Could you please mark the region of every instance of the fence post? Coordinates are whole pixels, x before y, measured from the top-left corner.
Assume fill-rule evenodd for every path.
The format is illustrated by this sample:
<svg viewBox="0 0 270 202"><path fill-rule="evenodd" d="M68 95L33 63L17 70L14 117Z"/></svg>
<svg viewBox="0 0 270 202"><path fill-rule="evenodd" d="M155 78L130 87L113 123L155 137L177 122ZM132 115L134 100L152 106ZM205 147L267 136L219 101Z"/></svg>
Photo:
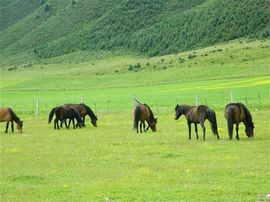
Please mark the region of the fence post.
<svg viewBox="0 0 270 202"><path fill-rule="evenodd" d="M233 102L233 92L231 90L230 94L230 98L232 104Z"/></svg>
<svg viewBox="0 0 270 202"><path fill-rule="evenodd" d="M197 107L198 105L198 95L196 93L195 104Z"/></svg>
<svg viewBox="0 0 270 202"><path fill-rule="evenodd" d="M83 103L84 101L84 97L82 95L80 98L80 103Z"/></svg>
<svg viewBox="0 0 270 202"><path fill-rule="evenodd" d="M36 108L35 113L36 119L39 115L39 107L40 103L39 98L37 98L36 103Z"/></svg>

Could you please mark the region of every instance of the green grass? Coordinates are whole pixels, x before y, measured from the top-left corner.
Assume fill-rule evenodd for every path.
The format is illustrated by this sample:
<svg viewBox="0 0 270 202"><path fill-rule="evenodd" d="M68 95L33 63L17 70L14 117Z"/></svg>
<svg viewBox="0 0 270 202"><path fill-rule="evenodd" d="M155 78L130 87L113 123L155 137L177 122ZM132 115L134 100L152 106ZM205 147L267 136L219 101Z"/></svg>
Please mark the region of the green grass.
<svg viewBox="0 0 270 202"><path fill-rule="evenodd" d="M269 95L270 74L269 65L269 41L245 41L241 40L193 51L160 57L147 58L143 56L131 54L121 55L120 50L117 56L106 52L93 56L91 52L75 52L69 55L38 61L29 61L11 65L7 61L1 62L1 94L0 105L4 107L11 106L24 121L24 134L4 134L5 124L0 122L1 159L0 163L1 171L1 200L6 201L174 201L246 201L267 200L265 195L269 193L269 151L269 114L270 110ZM173 120L175 103L195 104L196 94L200 104L207 104L216 111L219 131L222 140L216 140L210 130L210 124L206 124L207 130L206 141L202 141L201 128L199 128L199 141L194 138L194 129L192 129L192 140L188 140L186 120L182 117L177 121ZM48 113L52 107L65 103L79 103L82 95L86 104L90 105L98 117L98 129L91 126L88 118L86 129L54 130L52 125L47 124ZM235 100L245 103L251 111L255 125L255 139L248 139L244 133L244 126L240 125L240 141L229 141L224 113L224 105L229 103L231 91ZM137 134L132 130L133 118L133 95L140 100L149 104L158 118L158 133ZM38 118L33 117L37 97L40 99L40 114ZM138 65L142 66L138 69L129 70L130 65ZM188 59L190 54L197 57Z"/></svg>
<svg viewBox="0 0 270 202"><path fill-rule="evenodd" d="M218 123L221 140L216 140L210 131L210 125L206 124L207 130L206 141L202 141L201 128L199 128L199 140L195 140L194 129L192 131L192 140L188 140L186 120L182 117L179 121L173 120L173 114L163 115L158 115L158 133L151 133L137 134L131 130L132 126L132 114L120 113L111 113L99 114L98 128L91 127L87 118L87 127L83 129L70 130L64 129L58 131L53 129L53 125L47 125L47 118L43 116L37 119L28 116L24 117L25 126L23 134L3 134L5 124L1 123L0 133L1 145L1 201L65 201L199 201L255 201L269 193L269 183L270 179L269 170L269 145L270 141L269 134L268 119L269 110L265 111L251 111L256 125L255 139L248 139L244 133L244 125L240 126L240 141L228 141L226 123L221 110L217 112Z"/></svg>

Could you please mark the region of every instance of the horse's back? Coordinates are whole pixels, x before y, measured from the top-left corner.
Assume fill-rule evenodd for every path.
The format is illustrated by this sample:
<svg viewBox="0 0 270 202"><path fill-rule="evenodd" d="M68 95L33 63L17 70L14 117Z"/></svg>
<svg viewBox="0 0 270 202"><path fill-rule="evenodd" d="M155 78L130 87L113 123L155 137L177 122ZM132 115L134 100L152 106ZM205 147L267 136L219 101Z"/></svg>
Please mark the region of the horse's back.
<svg viewBox="0 0 270 202"><path fill-rule="evenodd" d="M1 108L0 111L0 120L1 122L10 121L12 118L10 112L11 109L9 108Z"/></svg>
<svg viewBox="0 0 270 202"><path fill-rule="evenodd" d="M80 104L69 104L63 105L67 107L72 107L76 109L80 114L80 115L84 116L87 115L86 105L82 103Z"/></svg>
<svg viewBox="0 0 270 202"><path fill-rule="evenodd" d="M199 123L201 118L203 117L205 119L207 115L208 106L204 105L201 105L197 106L193 106L189 111L187 115L187 117L191 122L195 123Z"/></svg>

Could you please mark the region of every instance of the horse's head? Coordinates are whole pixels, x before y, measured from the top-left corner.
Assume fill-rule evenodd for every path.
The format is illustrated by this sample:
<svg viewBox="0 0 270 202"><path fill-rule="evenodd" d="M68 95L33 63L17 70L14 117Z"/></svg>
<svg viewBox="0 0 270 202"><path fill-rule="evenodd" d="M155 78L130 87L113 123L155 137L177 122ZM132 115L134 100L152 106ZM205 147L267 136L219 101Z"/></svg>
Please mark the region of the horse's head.
<svg viewBox="0 0 270 202"><path fill-rule="evenodd" d="M98 120L96 116L94 117L96 118L91 119L91 122L94 127L97 127L97 120Z"/></svg>
<svg viewBox="0 0 270 202"><path fill-rule="evenodd" d="M246 131L246 134L249 138L254 137L254 127L255 129L253 121L250 125L246 126L245 133Z"/></svg>
<svg viewBox="0 0 270 202"><path fill-rule="evenodd" d="M156 126L157 122L157 118L154 118L150 123L149 125L152 131L155 132L157 131Z"/></svg>
<svg viewBox="0 0 270 202"><path fill-rule="evenodd" d="M175 120L178 120L183 113L180 106L177 104L175 108Z"/></svg>
<svg viewBox="0 0 270 202"><path fill-rule="evenodd" d="M22 133L23 121L19 120L17 123L17 130L21 133Z"/></svg>

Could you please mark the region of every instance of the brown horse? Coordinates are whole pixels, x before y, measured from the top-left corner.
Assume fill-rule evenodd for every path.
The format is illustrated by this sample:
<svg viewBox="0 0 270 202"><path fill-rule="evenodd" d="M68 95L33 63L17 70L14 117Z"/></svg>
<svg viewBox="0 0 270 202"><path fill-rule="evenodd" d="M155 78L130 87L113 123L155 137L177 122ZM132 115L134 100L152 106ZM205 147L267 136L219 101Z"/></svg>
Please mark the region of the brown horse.
<svg viewBox="0 0 270 202"><path fill-rule="evenodd" d="M22 133L23 121L21 120L20 119L14 112L11 108L2 108L4 109L0 109L0 122L7 122L6 127L5 133L8 133L9 122L11 122L11 127L13 133L14 131L14 127L13 122L15 121L17 125L17 128L20 133Z"/></svg>
<svg viewBox="0 0 270 202"><path fill-rule="evenodd" d="M254 123L252 122L252 118L251 114L245 105L241 103L231 103L225 106L225 113L224 115L227 121L228 125L229 139L231 140L233 137L233 125L235 122L236 126L236 137L238 141L239 139L239 133L238 135L239 127L239 123L242 122L244 123L245 127L246 127L245 132L248 137L254 137L254 133L253 131L254 127Z"/></svg>
<svg viewBox="0 0 270 202"><path fill-rule="evenodd" d="M178 120L182 114L184 114L187 120L188 127L189 133L189 139L191 139L191 123L194 123L195 127L195 130L197 139L198 139L198 135L197 124L199 123L203 129L203 138L205 141L205 134L206 128L204 124L205 120L208 119L211 124L212 131L217 137L218 140L219 138L217 127L216 115L214 111L207 106L205 105L194 106L184 105L180 105L176 104L178 105L175 108L175 120Z"/></svg>
<svg viewBox="0 0 270 202"><path fill-rule="evenodd" d="M149 127L151 128L153 132L157 132L156 131L157 118L154 118L154 115L152 111L148 105L146 104L142 104L137 100L135 99L136 103L137 101L137 106L135 107L134 114L134 124L133 128L137 131L138 134L138 126L140 121L140 131L142 134L142 125L144 129L144 133ZM146 129L145 128L145 120L148 124L148 128Z"/></svg>
<svg viewBox="0 0 270 202"><path fill-rule="evenodd" d="M88 116L90 117L92 125L95 127L97 127L97 122L98 118L97 117L92 110L92 109L83 103L79 104L66 104L62 106L67 106L75 108L79 113L82 119L84 125L85 127L85 116L89 115ZM69 126L71 121L70 119L68 126Z"/></svg>
<svg viewBox="0 0 270 202"><path fill-rule="evenodd" d="M58 121L63 122L64 120L66 127L67 129L68 127L66 121L66 119L71 119L73 123L73 127L75 130L75 126L74 119L76 119L80 128L83 127L83 121L82 121L79 113L75 108L66 106L67 107L61 106L60 106L52 109L49 115L49 118L48 123L50 123L54 115L54 113L56 117L54 121L54 129L60 129L58 122Z"/></svg>

